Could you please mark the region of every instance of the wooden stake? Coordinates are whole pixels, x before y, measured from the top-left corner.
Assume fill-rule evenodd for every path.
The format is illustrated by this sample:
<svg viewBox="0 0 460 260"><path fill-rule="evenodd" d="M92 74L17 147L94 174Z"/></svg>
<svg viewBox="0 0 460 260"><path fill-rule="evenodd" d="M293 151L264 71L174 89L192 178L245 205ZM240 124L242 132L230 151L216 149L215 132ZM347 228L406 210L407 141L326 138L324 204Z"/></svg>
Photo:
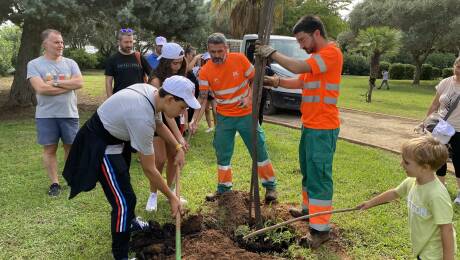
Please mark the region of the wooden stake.
<svg viewBox="0 0 460 260"><path fill-rule="evenodd" d="M251 201L249 209L249 216L251 219L252 213L252 206L254 202L256 223L257 227L262 227L262 222L260 210L260 200L258 180L257 161L257 134L259 115L259 111L261 96L263 85L263 80L265 72L266 59L256 56L255 69L255 74L253 86L252 118L252 151L251 153L253 161L252 166L252 173L250 193L251 197L250 196ZM270 36L274 11L274 0L266 0L264 3L263 10L260 15L259 20L259 25L258 40L263 44L268 44Z"/></svg>

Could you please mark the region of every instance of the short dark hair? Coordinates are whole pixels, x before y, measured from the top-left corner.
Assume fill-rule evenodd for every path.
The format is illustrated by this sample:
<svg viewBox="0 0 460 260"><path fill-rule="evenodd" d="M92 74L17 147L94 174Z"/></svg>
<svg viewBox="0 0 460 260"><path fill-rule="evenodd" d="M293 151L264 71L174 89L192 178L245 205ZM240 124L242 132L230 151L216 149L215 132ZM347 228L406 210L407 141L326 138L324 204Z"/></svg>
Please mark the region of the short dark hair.
<svg viewBox="0 0 460 260"><path fill-rule="evenodd" d="M132 32L124 32L118 31L117 34L117 40L121 41L122 37L125 36L134 36L134 33Z"/></svg>
<svg viewBox="0 0 460 260"><path fill-rule="evenodd" d="M311 34L317 30L319 30L320 34L323 38L327 38L327 33L325 27L323 23L318 16L309 15L305 16L304 16L298 20L298 21L294 26L292 30L294 35L300 32L303 32Z"/></svg>
<svg viewBox="0 0 460 260"><path fill-rule="evenodd" d="M47 29L43 31L42 32L40 35L42 42L46 40L49 36L49 35L53 33L58 35L62 35L60 34L62 33L57 30L53 29Z"/></svg>
<svg viewBox="0 0 460 260"><path fill-rule="evenodd" d="M182 98L176 96L166 91L162 88L159 89L159 94L160 98L163 98L167 96L165 95L169 95L173 97L175 101L180 102L178 101L183 101L185 104L185 100Z"/></svg>

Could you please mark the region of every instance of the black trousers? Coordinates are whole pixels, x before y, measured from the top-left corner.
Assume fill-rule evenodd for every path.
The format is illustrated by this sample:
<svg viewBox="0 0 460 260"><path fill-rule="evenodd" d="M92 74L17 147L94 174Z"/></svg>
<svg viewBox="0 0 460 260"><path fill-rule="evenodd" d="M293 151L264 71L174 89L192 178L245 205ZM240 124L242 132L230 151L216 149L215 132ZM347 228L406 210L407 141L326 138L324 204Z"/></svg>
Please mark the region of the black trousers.
<svg viewBox="0 0 460 260"><path fill-rule="evenodd" d="M130 230L131 223L135 216L136 197L130 182L129 167L126 162L124 157L120 154L113 155L104 155L103 162L98 176L98 180L102 187L106 197L112 208L111 215L112 252L115 259L127 259L129 250Z"/></svg>
<svg viewBox="0 0 460 260"><path fill-rule="evenodd" d="M460 178L460 132L456 132L451 138L449 142L450 148L449 148L453 165L454 166L455 174L457 178ZM447 164L445 164L439 168L436 173L437 176L445 176L447 172Z"/></svg>

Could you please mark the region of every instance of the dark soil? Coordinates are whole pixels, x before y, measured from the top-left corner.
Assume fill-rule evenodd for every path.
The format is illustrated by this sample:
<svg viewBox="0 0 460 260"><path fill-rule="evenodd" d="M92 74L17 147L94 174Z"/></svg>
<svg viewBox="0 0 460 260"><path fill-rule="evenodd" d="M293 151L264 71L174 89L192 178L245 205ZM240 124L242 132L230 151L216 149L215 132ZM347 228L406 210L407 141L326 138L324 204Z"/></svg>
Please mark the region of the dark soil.
<svg viewBox="0 0 460 260"><path fill-rule="evenodd" d="M234 191L221 196L215 202L207 202L199 215L186 216L181 226L182 244L182 259L280 259L286 252L289 246L295 243L309 231L305 222L297 222L272 232L246 241L242 239L241 227L246 228L247 232L251 232L255 229L252 225L254 218L249 219L248 209L249 202L247 193ZM131 247L138 259L175 259L175 225L167 224L161 227L157 222L151 222L151 231L137 234L132 239ZM294 205L276 204L274 205L262 205L262 217L266 226L291 219L288 209ZM334 227L332 233L332 239L326 245L330 250L347 259L344 248L349 245L345 242L340 240L340 232ZM273 241L273 238L282 233L288 235L286 239Z"/></svg>

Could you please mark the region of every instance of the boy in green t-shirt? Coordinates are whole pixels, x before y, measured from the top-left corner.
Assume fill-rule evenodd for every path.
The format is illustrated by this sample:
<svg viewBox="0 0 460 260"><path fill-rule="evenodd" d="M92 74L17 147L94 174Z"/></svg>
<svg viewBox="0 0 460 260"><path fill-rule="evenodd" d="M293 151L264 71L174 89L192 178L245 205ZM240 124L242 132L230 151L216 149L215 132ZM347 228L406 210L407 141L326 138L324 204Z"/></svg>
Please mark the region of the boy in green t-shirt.
<svg viewBox="0 0 460 260"><path fill-rule="evenodd" d="M455 232L452 223L453 211L450 197L446 188L435 176L435 171L446 162L448 155L447 147L428 135L418 138L412 139L404 143L402 147L402 159L401 164L408 177L397 188L389 190L360 205L361 210L368 209L377 205L391 201L401 197L407 197L407 204L409 215L410 236L413 248L413 252L417 259L427 260L428 259L454 259L456 250Z"/></svg>

